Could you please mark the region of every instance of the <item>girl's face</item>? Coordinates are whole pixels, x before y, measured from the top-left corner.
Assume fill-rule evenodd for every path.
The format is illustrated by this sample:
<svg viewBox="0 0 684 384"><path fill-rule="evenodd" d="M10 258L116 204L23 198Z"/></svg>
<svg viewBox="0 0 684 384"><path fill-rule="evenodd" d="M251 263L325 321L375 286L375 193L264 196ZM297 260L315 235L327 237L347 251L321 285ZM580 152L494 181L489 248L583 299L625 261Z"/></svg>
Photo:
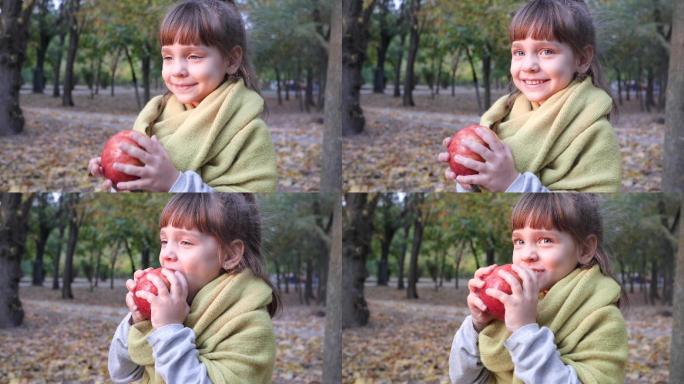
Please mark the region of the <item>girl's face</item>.
<svg viewBox="0 0 684 384"><path fill-rule="evenodd" d="M163 60L162 76L166 86L182 104L190 104L195 107L221 84L230 67L228 61L224 59L218 49L203 45L183 45L176 43L162 47L161 52Z"/></svg>
<svg viewBox="0 0 684 384"><path fill-rule="evenodd" d="M161 249L159 259L162 267L183 272L188 282L188 302L191 302L197 292L204 286L215 278L220 275L222 268L219 253L219 243L214 237L195 230L174 227L169 225L160 229L160 237Z"/></svg>
<svg viewBox="0 0 684 384"><path fill-rule="evenodd" d="M555 230L536 229L526 226L525 228L514 230L512 234L513 248L513 263L531 269L539 279L539 286L542 290L550 288L576 268L582 257L582 248L577 246L574 240L568 233Z"/></svg>
<svg viewBox="0 0 684 384"><path fill-rule="evenodd" d="M524 40L517 40L512 43L511 50L512 57L510 71L514 84L530 101L541 104L554 94L568 86L572 80L576 72L585 72L589 65L581 62L568 44L555 41L536 40L529 37Z"/></svg>

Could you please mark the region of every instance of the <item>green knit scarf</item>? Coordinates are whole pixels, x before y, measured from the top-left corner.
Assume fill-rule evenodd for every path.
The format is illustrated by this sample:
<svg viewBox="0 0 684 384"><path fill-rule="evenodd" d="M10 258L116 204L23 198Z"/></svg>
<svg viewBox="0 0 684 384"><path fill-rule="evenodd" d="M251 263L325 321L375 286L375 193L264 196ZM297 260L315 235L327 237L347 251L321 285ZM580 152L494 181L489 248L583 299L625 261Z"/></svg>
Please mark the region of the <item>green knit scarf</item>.
<svg viewBox="0 0 684 384"><path fill-rule="evenodd" d="M481 118L480 124L489 127L496 132L500 139L511 148L516 168L520 172L531 172L539 177L543 185L552 190L580 191L585 192L619 192L621 185L621 157L615 132L607 118L612 106L612 100L606 92L594 86L590 76L583 81L573 81L569 86L553 95L536 109L528 99L521 93L510 108L506 105L508 96L501 97Z"/></svg>
<svg viewBox="0 0 684 384"><path fill-rule="evenodd" d="M555 342L563 362L573 367L582 383L590 384L624 383L625 365L628 354L626 325L621 313L616 304L620 295L620 286L612 279L602 274L598 266L594 266L590 269L576 269L552 287L538 305L537 323L550 329L553 333ZM494 321L479 333L479 348L482 362L491 375L490 383L523 383L513 375L514 367L509 353L503 342L511 336L503 321Z"/></svg>
<svg viewBox="0 0 684 384"><path fill-rule="evenodd" d="M276 158L268 127L260 117L263 110L264 101L258 94L245 86L243 81L226 81L199 103L196 108L179 102L174 95L154 97L140 113L135 121L133 129L151 136L155 134L167 151L176 169L183 171L195 171L201 176L203 181L217 191L226 192L274 192L276 184Z"/></svg>
<svg viewBox="0 0 684 384"><path fill-rule="evenodd" d="M272 291L264 281L254 276L251 271L246 270L236 275L222 274L201 289L193 299L189 313L183 325L193 330L200 361L206 366L208 374L213 383L270 383L275 359L275 338L270 317L265 307L272 301ZM132 361L145 368L141 383L163 383L162 378L155 372L152 349L146 338L153 330L151 321L144 321L131 326L128 337L128 350Z"/></svg>

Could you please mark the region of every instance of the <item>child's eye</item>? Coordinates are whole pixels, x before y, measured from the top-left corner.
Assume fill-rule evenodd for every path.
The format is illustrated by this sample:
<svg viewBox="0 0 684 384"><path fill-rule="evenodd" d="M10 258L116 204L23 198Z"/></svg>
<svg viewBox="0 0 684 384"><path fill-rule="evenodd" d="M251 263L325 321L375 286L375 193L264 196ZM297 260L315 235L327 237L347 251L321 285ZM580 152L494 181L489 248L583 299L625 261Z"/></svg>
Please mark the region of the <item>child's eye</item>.
<svg viewBox="0 0 684 384"><path fill-rule="evenodd" d="M525 53L521 50L514 50L513 52L512 50L512 55L515 56L523 56L524 54Z"/></svg>
<svg viewBox="0 0 684 384"><path fill-rule="evenodd" d="M191 242L184 240L179 243L182 245L187 246L191 246L192 244Z"/></svg>
<svg viewBox="0 0 684 384"><path fill-rule="evenodd" d="M160 240L160 244L163 246L166 245L167 241L168 240Z"/></svg>
<svg viewBox="0 0 684 384"><path fill-rule="evenodd" d="M162 59L163 57L163 61L168 61L172 60L172 57L168 56L163 56Z"/></svg>
<svg viewBox="0 0 684 384"><path fill-rule="evenodd" d="M548 244L553 243L552 239L548 238L542 238L538 241L543 244Z"/></svg>
<svg viewBox="0 0 684 384"><path fill-rule="evenodd" d="M195 55L190 55L189 58L191 60L199 60L203 57Z"/></svg>
<svg viewBox="0 0 684 384"><path fill-rule="evenodd" d="M551 55L555 52L553 50L549 49L544 49L541 51L542 55Z"/></svg>
<svg viewBox="0 0 684 384"><path fill-rule="evenodd" d="M525 243L520 239L513 239L513 244L516 245L521 245Z"/></svg>

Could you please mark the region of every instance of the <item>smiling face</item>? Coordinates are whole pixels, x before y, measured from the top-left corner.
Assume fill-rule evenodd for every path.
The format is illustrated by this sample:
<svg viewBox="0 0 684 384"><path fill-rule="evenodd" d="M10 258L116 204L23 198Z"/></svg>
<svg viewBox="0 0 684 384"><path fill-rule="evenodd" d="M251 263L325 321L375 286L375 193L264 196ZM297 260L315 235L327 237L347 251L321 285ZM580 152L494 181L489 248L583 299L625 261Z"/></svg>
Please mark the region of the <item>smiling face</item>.
<svg viewBox="0 0 684 384"><path fill-rule="evenodd" d="M230 65L216 48L203 45L183 45L175 42L173 45L164 45L161 50L163 61L162 76L167 88L172 92L181 103L196 106L222 83L229 70Z"/></svg>
<svg viewBox="0 0 684 384"><path fill-rule="evenodd" d="M197 292L205 285L221 274L222 268L222 261L219 255L219 244L214 237L194 230L166 226L160 229L160 238L161 248L159 260L162 267L179 271L184 274L188 282L188 302L191 302Z"/></svg>
<svg viewBox="0 0 684 384"><path fill-rule="evenodd" d="M575 55L570 45L556 41L537 40L529 37L524 40L517 40L512 43L511 48L512 57L510 71L514 84L530 101L541 104L554 94L568 86L577 72L584 73L588 66Z"/></svg>
<svg viewBox="0 0 684 384"><path fill-rule="evenodd" d="M513 264L526 267L534 271L539 279L539 285L542 290L550 288L576 268L582 256L582 250L568 233L562 232L556 230L536 229L527 226L521 229L514 230L512 234L513 248Z"/></svg>

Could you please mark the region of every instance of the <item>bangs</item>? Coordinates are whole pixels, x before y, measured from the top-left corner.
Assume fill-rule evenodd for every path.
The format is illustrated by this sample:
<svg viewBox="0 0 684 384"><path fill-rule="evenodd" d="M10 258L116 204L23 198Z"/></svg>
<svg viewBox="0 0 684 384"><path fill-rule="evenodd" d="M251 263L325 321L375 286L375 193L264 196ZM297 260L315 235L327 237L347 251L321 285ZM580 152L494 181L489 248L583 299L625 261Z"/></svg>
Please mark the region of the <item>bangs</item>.
<svg viewBox="0 0 684 384"><path fill-rule="evenodd" d="M515 206L512 213L511 220L512 231L529 227L535 229L558 230L558 231L574 233L579 224L579 213L572 198L556 194L546 194L542 193L536 194L525 194Z"/></svg>
<svg viewBox="0 0 684 384"><path fill-rule="evenodd" d="M162 212L159 223L159 229L163 228L167 226L189 230L196 230L203 233L211 234L215 234L217 228L221 227L220 214L220 209L217 209L210 194L177 194L167 204Z"/></svg>
<svg viewBox="0 0 684 384"><path fill-rule="evenodd" d="M220 41L219 32L211 26L219 23L217 16L203 10L199 4L193 3L184 3L175 8L165 17L160 26L159 39L161 46L170 45L177 43L183 45L193 45L220 46L219 41ZM217 20L209 20L209 18L214 18Z"/></svg>
<svg viewBox="0 0 684 384"><path fill-rule="evenodd" d="M559 6L555 2L539 0L530 2L518 11L513 18L509 27L509 39L511 43L515 41L528 39L528 37L536 40L557 41L566 43L569 41L567 32L570 28L567 24L572 18L572 14Z"/></svg>

